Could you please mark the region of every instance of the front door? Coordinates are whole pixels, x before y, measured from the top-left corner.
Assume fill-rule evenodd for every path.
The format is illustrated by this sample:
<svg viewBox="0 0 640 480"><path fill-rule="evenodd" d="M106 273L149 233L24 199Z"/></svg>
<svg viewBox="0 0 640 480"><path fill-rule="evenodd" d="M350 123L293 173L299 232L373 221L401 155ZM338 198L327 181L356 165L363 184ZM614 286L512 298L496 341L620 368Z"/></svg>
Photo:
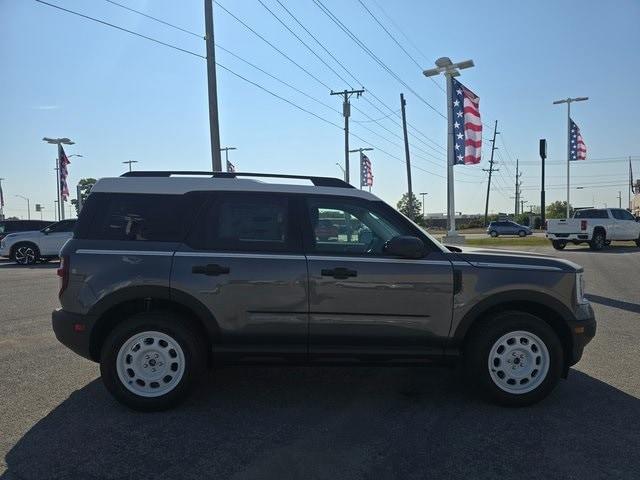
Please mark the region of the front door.
<svg viewBox="0 0 640 480"><path fill-rule="evenodd" d="M370 359L379 357L403 359L441 355L451 326L453 275L452 266L443 253L435 248L422 259L403 259L387 256L382 249L386 241L397 235L416 235L414 228L389 207L380 202L370 202L354 198L323 198L319 196L306 200L308 216L306 250L309 274L309 353L312 360L353 358ZM328 222L332 223L336 236L324 236Z"/></svg>
<svg viewBox="0 0 640 480"><path fill-rule="evenodd" d="M290 200L286 195L226 192L212 195L185 245L175 254L171 280L172 291L193 296L211 312L217 324L218 333L213 346L214 353L234 360L293 357L306 359L308 327L308 298L306 260L301 250L300 231L290 212Z"/></svg>
<svg viewBox="0 0 640 480"><path fill-rule="evenodd" d="M41 255L46 256L57 256L65 242L71 237L76 220L73 219L69 220L64 220L47 227L42 231L45 233L39 241Z"/></svg>

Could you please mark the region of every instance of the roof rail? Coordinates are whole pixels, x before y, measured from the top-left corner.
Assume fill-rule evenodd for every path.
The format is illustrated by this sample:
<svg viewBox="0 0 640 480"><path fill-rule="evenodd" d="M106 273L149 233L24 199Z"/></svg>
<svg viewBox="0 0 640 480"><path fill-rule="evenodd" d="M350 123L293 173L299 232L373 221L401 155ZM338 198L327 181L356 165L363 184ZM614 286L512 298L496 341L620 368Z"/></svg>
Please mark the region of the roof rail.
<svg viewBox="0 0 640 480"><path fill-rule="evenodd" d="M310 176L298 175L274 174L243 172L223 172L201 171L133 171L126 172L120 177L169 177L174 175L195 176L208 176L212 178L262 177L269 178L301 179L311 181L314 186L323 187L352 188L356 188L346 182L337 178L327 177Z"/></svg>

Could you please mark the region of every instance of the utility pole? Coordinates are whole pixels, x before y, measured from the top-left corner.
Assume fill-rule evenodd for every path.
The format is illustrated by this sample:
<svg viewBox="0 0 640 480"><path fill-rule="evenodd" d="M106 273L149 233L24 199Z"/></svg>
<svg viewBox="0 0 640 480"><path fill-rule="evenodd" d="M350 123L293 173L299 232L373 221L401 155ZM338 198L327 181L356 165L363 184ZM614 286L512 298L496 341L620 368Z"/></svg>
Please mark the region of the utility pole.
<svg viewBox="0 0 640 480"><path fill-rule="evenodd" d="M404 141L406 164L407 174L408 196L409 211L413 213L413 198L412 185L411 172L410 155L408 138L406 118L406 114L405 110L406 102L404 98L403 93L401 93L400 96Z"/></svg>
<svg viewBox="0 0 640 480"><path fill-rule="evenodd" d="M124 161L121 163L125 164L128 164L129 172L133 171L132 170L132 165L133 163L137 163L139 162L134 160L130 160L128 161Z"/></svg>
<svg viewBox="0 0 640 480"><path fill-rule="evenodd" d="M621 191L618 191L618 197L617 197L619 202L617 203L619 203L619 207L617 208L621 208Z"/></svg>
<svg viewBox="0 0 640 480"><path fill-rule="evenodd" d="M229 150L235 150L238 148L234 147L223 147L219 150L225 152L225 171L230 172L231 172L230 167L231 165L228 159L228 154Z"/></svg>
<svg viewBox="0 0 640 480"><path fill-rule="evenodd" d="M567 103L567 182L566 193L567 197L566 214L566 218L569 219L570 213L570 174L571 140L571 128L570 107L571 103L579 101L584 101L588 100L588 97L578 97L574 98L569 98L562 100L554 101L553 104L558 104Z"/></svg>
<svg viewBox="0 0 640 480"><path fill-rule="evenodd" d="M333 90L329 93L332 95L339 95L343 96L343 112L345 127L344 126L345 140L345 180L348 184L350 181L349 151L349 128L350 106L350 100L351 95L356 94L356 98L360 97L365 90L364 89L356 90L345 90L341 92L334 92Z"/></svg>
<svg viewBox="0 0 640 480"><path fill-rule="evenodd" d="M628 208L630 211L632 210L631 195L633 191L633 176L632 171L631 156L629 156L629 181L628 202Z"/></svg>
<svg viewBox="0 0 640 480"><path fill-rule="evenodd" d="M525 213L524 210L524 204L529 202L525 200L520 199L520 212L518 213Z"/></svg>
<svg viewBox="0 0 640 480"><path fill-rule="evenodd" d="M489 201L491 182L493 169L494 159L494 152L497 148L495 144L496 136L499 132L497 130L497 125L498 121L495 119L493 138L491 141L492 145L491 154L489 164L489 169L482 169L488 172L488 181L486 199L484 219L484 226L486 227L488 224L488 215ZM495 169L495 171L499 171L499 169Z"/></svg>
<svg viewBox="0 0 640 480"><path fill-rule="evenodd" d="M514 216L518 216L519 196L519 176L520 178L519 169L519 159L517 159L516 162L515 188L515 199Z"/></svg>
<svg viewBox="0 0 640 480"><path fill-rule="evenodd" d="M473 60L468 60L456 63L453 63L449 57L441 57L435 61L436 68L423 71L423 74L427 77L432 77L440 74L444 74L446 81L447 113L447 203L448 231L446 237L442 240L453 243L459 243L464 241L464 238L457 233L455 226L455 206L454 183L454 171L453 167L455 163L454 139L453 100L453 77L460 75L459 70L469 68L474 66Z"/></svg>
<svg viewBox="0 0 640 480"><path fill-rule="evenodd" d="M2 181L6 179L4 178L0 178L0 220L4 220L4 199L2 187Z"/></svg>
<svg viewBox="0 0 640 480"><path fill-rule="evenodd" d="M209 110L211 149L213 171L218 172L222 171L220 144L217 92L217 86L215 56L214 31L213 14L213 0L204 0L206 56L207 66L208 88Z"/></svg>

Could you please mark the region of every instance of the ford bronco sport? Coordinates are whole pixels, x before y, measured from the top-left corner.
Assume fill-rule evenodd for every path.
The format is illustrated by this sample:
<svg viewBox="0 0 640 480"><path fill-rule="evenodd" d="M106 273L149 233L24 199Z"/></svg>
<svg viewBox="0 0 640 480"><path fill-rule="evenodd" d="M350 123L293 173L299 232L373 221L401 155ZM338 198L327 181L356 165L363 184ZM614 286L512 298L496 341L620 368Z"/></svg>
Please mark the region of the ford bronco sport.
<svg viewBox="0 0 640 480"><path fill-rule="evenodd" d="M452 363L459 360L471 384L486 397L503 405L525 406L543 399L582 356L583 348L594 337L596 325L592 308L584 297L583 268L570 262L538 255L447 248L375 196L334 178L200 172L131 172L117 178L103 178L96 183L82 211L73 236L62 248L59 296L62 308L53 312L53 328L58 340L79 354L98 363L107 389L123 404L138 410L164 410L184 399L205 368L228 362L273 362L363 364ZM273 177L304 180L309 185L273 183ZM331 222L333 234L325 234Z"/></svg>

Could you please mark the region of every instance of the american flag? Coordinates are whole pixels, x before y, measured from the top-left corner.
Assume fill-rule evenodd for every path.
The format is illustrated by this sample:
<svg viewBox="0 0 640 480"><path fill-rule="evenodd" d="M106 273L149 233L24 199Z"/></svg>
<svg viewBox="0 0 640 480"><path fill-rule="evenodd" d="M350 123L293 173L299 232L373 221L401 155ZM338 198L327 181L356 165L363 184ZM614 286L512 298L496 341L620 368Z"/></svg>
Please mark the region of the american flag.
<svg viewBox="0 0 640 480"><path fill-rule="evenodd" d="M453 105L453 117L450 121L453 123L454 141L454 164L478 164L481 159L482 126L479 109L479 97L455 79L452 79L453 83L452 99Z"/></svg>
<svg viewBox="0 0 640 480"><path fill-rule="evenodd" d="M226 163L227 172L229 173L233 173L236 171L235 166L235 165L231 163L231 162L227 160Z"/></svg>
<svg viewBox="0 0 640 480"><path fill-rule="evenodd" d="M586 146L581 135L580 130L574 121L570 119L570 130L569 134L570 146L570 161L582 160L586 160L586 153L587 151Z"/></svg>
<svg viewBox="0 0 640 480"><path fill-rule="evenodd" d="M360 160L361 183L361 187L365 187L367 186L371 187L373 184L373 180L372 167L370 159L363 153L361 153Z"/></svg>
<svg viewBox="0 0 640 480"><path fill-rule="evenodd" d="M67 166L71 163L70 162L61 144L58 144L58 153L59 169L60 187L60 191L61 197L63 201L67 201L69 195L68 184L67 185L68 170Z"/></svg>

